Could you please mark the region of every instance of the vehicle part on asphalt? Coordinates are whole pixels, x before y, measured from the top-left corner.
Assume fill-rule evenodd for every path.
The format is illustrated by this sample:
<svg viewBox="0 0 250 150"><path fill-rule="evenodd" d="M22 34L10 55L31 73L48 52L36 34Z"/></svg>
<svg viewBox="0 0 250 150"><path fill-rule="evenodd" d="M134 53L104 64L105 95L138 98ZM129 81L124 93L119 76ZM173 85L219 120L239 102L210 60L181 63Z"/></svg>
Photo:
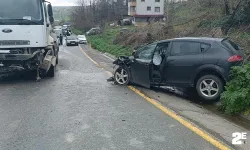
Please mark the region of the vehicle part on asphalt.
<svg viewBox="0 0 250 150"><path fill-rule="evenodd" d="M111 82L115 81L114 77L111 77L107 79L107 82Z"/></svg>

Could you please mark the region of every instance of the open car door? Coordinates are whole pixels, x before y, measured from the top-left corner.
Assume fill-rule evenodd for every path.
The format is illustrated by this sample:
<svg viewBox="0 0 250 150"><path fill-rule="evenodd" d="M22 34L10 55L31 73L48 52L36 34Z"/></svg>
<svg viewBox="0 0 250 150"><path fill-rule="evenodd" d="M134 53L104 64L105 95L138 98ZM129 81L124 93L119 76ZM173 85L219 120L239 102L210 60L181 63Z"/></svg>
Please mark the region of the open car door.
<svg viewBox="0 0 250 150"><path fill-rule="evenodd" d="M147 45L141 48L137 51L136 51L134 56L135 58L133 62L132 62L130 67L131 73L131 75L133 83L149 88L150 88L150 67L152 63L153 56L155 47L156 47L156 44L150 44L152 45Z"/></svg>

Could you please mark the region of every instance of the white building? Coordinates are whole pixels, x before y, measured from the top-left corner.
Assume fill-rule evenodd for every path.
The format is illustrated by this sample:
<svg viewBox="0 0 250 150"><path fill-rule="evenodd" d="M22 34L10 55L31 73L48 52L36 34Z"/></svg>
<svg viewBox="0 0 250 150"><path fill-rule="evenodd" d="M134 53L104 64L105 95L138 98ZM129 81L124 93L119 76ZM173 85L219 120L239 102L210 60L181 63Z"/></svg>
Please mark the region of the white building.
<svg viewBox="0 0 250 150"><path fill-rule="evenodd" d="M164 0L129 0L128 5L128 15L132 16L134 17L136 22L144 22L148 20L148 19L152 19L151 20L156 18L161 19L164 17Z"/></svg>

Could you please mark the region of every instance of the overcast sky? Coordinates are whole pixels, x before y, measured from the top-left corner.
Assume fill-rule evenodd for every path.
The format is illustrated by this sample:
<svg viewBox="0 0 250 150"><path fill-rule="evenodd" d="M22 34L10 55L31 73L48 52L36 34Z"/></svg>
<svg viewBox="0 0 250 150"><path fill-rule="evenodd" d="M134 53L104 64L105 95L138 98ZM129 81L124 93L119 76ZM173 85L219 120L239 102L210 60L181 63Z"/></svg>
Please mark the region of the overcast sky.
<svg viewBox="0 0 250 150"><path fill-rule="evenodd" d="M77 0L47 0L50 1L52 4L52 6L74 6Z"/></svg>

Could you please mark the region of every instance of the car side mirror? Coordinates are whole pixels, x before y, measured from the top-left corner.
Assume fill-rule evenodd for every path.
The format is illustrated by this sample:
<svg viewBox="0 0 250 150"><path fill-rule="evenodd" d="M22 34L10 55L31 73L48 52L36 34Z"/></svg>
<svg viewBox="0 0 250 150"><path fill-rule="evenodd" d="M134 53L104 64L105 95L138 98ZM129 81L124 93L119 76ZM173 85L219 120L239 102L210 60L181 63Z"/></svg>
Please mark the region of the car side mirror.
<svg viewBox="0 0 250 150"><path fill-rule="evenodd" d="M133 57L135 55L135 51L133 51L132 54Z"/></svg>
<svg viewBox="0 0 250 150"><path fill-rule="evenodd" d="M134 60L136 58L133 56L129 56L130 61L131 60Z"/></svg>
<svg viewBox="0 0 250 150"><path fill-rule="evenodd" d="M162 61L162 57L158 54L155 54L153 58L153 64L157 66L159 66L160 65Z"/></svg>

